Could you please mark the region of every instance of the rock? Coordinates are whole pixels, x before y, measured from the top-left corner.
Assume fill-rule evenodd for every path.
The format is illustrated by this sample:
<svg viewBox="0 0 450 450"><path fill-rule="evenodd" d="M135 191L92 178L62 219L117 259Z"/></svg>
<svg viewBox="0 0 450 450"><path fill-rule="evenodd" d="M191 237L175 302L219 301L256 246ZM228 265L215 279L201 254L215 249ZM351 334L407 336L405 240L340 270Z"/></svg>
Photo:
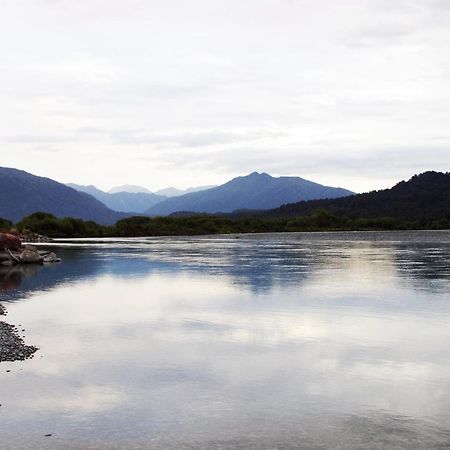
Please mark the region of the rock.
<svg viewBox="0 0 450 450"><path fill-rule="evenodd" d="M20 336L18 335L16 327L7 323L0 321L0 362L7 361L13 361L24 360L32 357L39 348L32 346L26 346ZM10 370L6 371L10 373Z"/></svg>
<svg viewBox="0 0 450 450"><path fill-rule="evenodd" d="M18 236L8 233L4 233L0 232L0 266L7 266L25 264L43 264L44 260L50 263L59 262L60 260L55 253L46 251L38 250L34 245L26 244L22 247L21 240ZM43 239L43 236L37 235Z"/></svg>
<svg viewBox="0 0 450 450"><path fill-rule="evenodd" d="M44 262L47 263L52 263L59 262L60 260L55 253L51 252L44 256Z"/></svg>
<svg viewBox="0 0 450 450"><path fill-rule="evenodd" d="M22 245L21 241L19 237L13 234L9 233L0 233L0 248L3 249L16 250L20 250Z"/></svg>
<svg viewBox="0 0 450 450"><path fill-rule="evenodd" d="M54 241L50 238L46 236L31 232L28 231L20 235L22 242L44 243L46 243Z"/></svg>
<svg viewBox="0 0 450 450"><path fill-rule="evenodd" d="M20 263L29 264L38 263L42 264L44 262L44 258L36 251L28 249L24 249L20 254L18 260L19 258Z"/></svg>

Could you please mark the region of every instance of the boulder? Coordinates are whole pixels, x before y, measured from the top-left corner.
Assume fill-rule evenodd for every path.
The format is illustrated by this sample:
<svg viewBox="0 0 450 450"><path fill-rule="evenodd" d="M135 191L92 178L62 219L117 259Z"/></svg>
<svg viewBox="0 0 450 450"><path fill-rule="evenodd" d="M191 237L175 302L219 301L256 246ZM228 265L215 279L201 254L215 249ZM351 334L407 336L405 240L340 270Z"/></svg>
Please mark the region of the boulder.
<svg viewBox="0 0 450 450"><path fill-rule="evenodd" d="M19 258L20 263L27 264L34 264L36 263L41 264L44 262L44 258L36 251L31 250L29 249L25 249L20 253Z"/></svg>
<svg viewBox="0 0 450 450"><path fill-rule="evenodd" d="M6 248L10 250L18 250L20 249L22 245L21 241L19 237L13 234L9 233L0 233L0 249L4 249Z"/></svg>
<svg viewBox="0 0 450 450"><path fill-rule="evenodd" d="M47 263L52 263L59 262L60 260L54 252L51 252L44 256L44 262Z"/></svg>

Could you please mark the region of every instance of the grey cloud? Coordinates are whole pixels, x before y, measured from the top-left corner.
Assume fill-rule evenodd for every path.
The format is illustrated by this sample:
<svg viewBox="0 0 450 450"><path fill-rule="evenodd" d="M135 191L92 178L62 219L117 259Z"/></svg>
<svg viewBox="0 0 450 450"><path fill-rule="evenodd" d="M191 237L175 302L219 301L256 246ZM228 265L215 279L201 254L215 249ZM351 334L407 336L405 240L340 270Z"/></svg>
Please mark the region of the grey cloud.
<svg viewBox="0 0 450 450"><path fill-rule="evenodd" d="M288 136L287 132L255 129L251 129L243 131L227 130L220 130L216 129L180 132L152 132L148 129L143 128L117 129L113 129L97 127L81 127L74 129L71 133L73 137L66 139L80 140L86 137L90 139L102 139L112 142L117 145L154 145L159 148L187 148L206 147L227 144L238 144L244 142L249 142L262 140L267 138L274 139L282 138ZM10 140L15 141L35 142L32 136L26 136L22 137L11 137ZM45 140L44 136L39 139Z"/></svg>
<svg viewBox="0 0 450 450"><path fill-rule="evenodd" d="M406 13L419 10L422 10L428 0L394 0L396 1L388 0L370 0L369 4L372 11L385 12L395 12Z"/></svg>
<svg viewBox="0 0 450 450"><path fill-rule="evenodd" d="M0 142L11 144L38 144L59 143L63 143L76 142L80 140L80 137L70 135L70 136L43 135L16 135L14 136L0 136Z"/></svg>
<svg viewBox="0 0 450 450"><path fill-rule="evenodd" d="M385 24L381 23L376 25L369 25L344 34L341 40L347 47L369 47L379 45L394 45L402 43L405 39L413 34L416 30L412 25L398 24Z"/></svg>
<svg viewBox="0 0 450 450"><path fill-rule="evenodd" d="M232 151L225 148L221 151L217 151L208 158L199 158L200 154L179 152L175 153L171 156L171 165L176 166L181 165L192 168L208 170L218 167L225 173L247 173L254 170L267 171L278 174L285 175L312 173L327 175L339 175L350 179L352 175L373 177L380 173L394 181L409 177L416 173L418 166L422 167L422 171L433 170L437 167L443 168L448 167L448 158L445 152L450 146L450 140L448 146L444 144L425 146L403 146L399 147L391 146L368 148L361 147L358 151L350 151L344 147L338 147L333 153L322 149L303 149L291 150L262 147L258 148L241 147ZM314 159L308 156L314 150Z"/></svg>
<svg viewBox="0 0 450 450"><path fill-rule="evenodd" d="M450 94L448 76L450 72L448 12L450 4L447 0L351 0L340 6L333 0L308 1L304 0L229 0L225 6L206 0L185 1L101 0L78 2L67 0L30 0L25 12L23 3L10 0L3 5L0 20L0 50L4 56L0 74L3 90L1 95L2 148L13 147L3 162L54 178L102 186L137 183L163 187L174 177L179 185L215 184L239 173L262 170L276 174L332 174L343 186L358 190L356 178L361 174L378 186L380 180L427 169L448 170L450 163L447 143ZM79 154L88 155L92 164L86 166ZM29 158L30 151L39 152L39 158ZM78 180L73 179L74 170L80 175ZM94 170L101 163L103 171Z"/></svg>
<svg viewBox="0 0 450 450"><path fill-rule="evenodd" d="M211 86L204 84L165 84L147 83L125 84L100 92L95 92L94 97L96 100L104 103L140 103L147 100L156 99L176 100L182 98L203 95L212 90Z"/></svg>
<svg viewBox="0 0 450 450"><path fill-rule="evenodd" d="M430 0L429 3L431 7L436 9L439 10L447 12L450 11L450 2L447 0Z"/></svg>

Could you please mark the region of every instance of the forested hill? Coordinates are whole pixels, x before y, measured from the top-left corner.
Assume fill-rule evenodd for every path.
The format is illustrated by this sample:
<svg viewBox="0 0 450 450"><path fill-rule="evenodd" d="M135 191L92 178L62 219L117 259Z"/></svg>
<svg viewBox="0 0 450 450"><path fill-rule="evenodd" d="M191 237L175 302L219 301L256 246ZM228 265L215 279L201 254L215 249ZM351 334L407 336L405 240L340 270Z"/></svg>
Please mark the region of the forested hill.
<svg viewBox="0 0 450 450"><path fill-rule="evenodd" d="M58 217L70 216L86 220L92 220L102 224L112 224L124 217L124 215L111 210L102 203L88 194L79 192L65 185L47 178L36 176L21 170L0 167L0 217L16 222L35 212L42 211L53 214Z"/></svg>
<svg viewBox="0 0 450 450"><path fill-rule="evenodd" d="M427 222L433 220L450 220L450 173L446 173L430 171L414 176L408 181L402 181L390 189L382 190L335 199L305 201L283 205L278 208L267 211L255 212L254 215L269 217L288 217L308 215L319 209L323 209L336 216L346 216L350 218L362 218L389 217L409 221Z"/></svg>

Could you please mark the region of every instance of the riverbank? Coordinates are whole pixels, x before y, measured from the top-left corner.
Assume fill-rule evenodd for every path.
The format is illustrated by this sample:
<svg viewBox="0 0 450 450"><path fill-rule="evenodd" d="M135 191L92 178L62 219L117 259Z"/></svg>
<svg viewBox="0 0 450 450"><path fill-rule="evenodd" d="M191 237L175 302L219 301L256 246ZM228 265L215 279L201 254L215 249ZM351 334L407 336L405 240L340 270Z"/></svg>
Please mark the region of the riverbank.
<svg viewBox="0 0 450 450"><path fill-rule="evenodd" d="M19 329L15 326L0 320L0 362L10 361L8 362L18 361L22 361L33 357L38 348L34 346L27 346L19 334ZM5 316L7 312L4 306L0 304L0 316Z"/></svg>
<svg viewBox="0 0 450 450"><path fill-rule="evenodd" d="M341 215L336 215L322 209L318 209L307 215L299 216L288 216L273 217L260 215L252 217L251 212L224 216L203 214L194 214L174 215L167 217L155 217L137 216L119 220L114 226L104 226L91 221L85 221L73 218L58 218L48 213L35 213L23 219L14 226L20 233L31 236L40 236L40 239L65 238L135 237L184 236L231 234L294 232L364 231L445 230L450 229L450 224L445 215L438 219L425 216L420 219L413 220L391 217L352 217Z"/></svg>

